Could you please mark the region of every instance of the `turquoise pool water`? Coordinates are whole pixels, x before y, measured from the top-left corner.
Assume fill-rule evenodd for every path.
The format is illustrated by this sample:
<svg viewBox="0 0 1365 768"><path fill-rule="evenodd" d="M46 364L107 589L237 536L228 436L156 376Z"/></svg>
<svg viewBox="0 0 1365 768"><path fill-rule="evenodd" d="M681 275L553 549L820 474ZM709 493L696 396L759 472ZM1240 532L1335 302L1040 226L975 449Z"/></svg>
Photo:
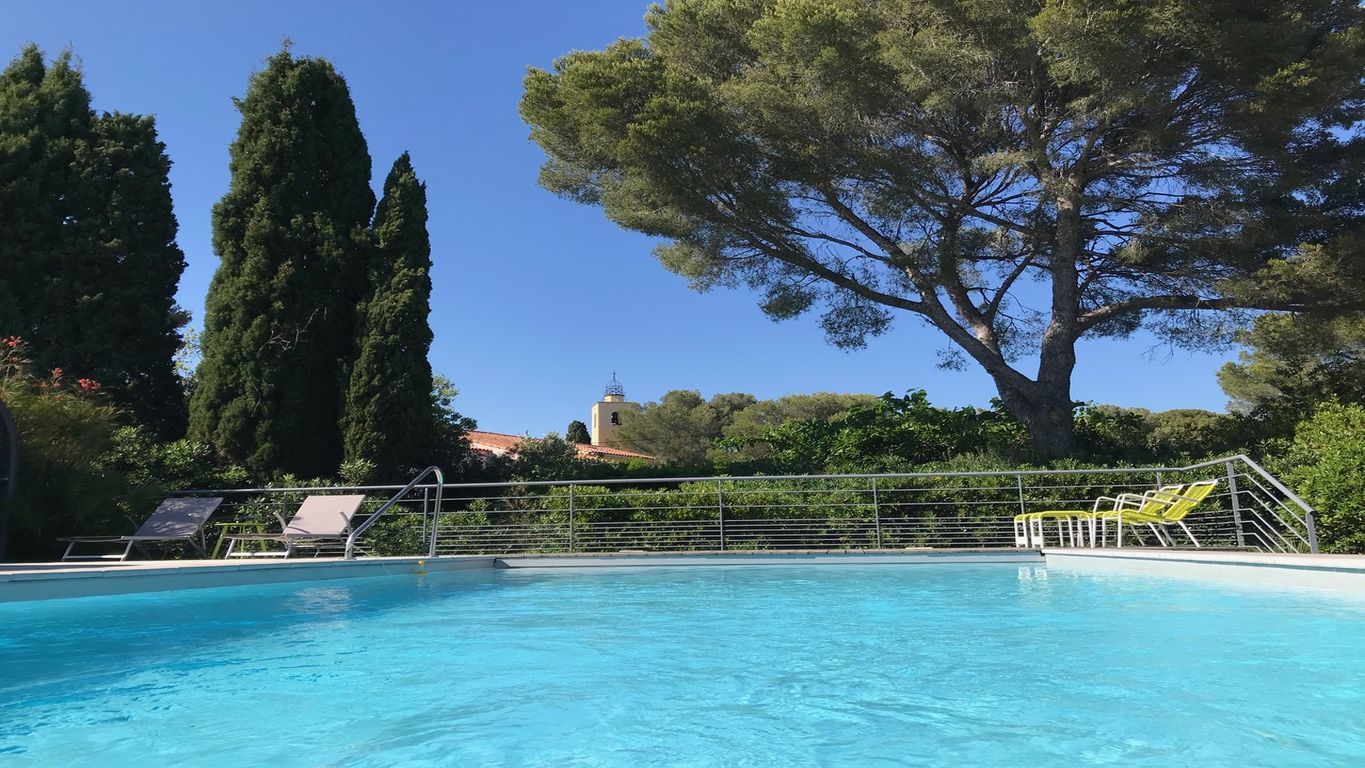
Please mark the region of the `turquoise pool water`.
<svg viewBox="0 0 1365 768"><path fill-rule="evenodd" d="M955 765L1296 766L1365 765L1365 606L1323 597L1147 578L1067 574L1030 566L898 566L499 570L0 605L0 766L77 766L801 766Z"/></svg>

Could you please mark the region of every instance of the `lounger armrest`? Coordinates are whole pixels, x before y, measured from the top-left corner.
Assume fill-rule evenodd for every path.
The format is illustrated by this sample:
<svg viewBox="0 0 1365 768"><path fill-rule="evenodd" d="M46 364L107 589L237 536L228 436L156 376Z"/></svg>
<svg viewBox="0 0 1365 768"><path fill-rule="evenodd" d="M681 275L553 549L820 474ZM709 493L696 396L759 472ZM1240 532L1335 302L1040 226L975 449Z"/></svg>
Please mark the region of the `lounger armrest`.
<svg viewBox="0 0 1365 768"><path fill-rule="evenodd" d="M131 537L124 536L78 536L76 537L62 537L55 539L60 542L84 542L88 543L101 542L116 542L125 541Z"/></svg>
<svg viewBox="0 0 1365 768"><path fill-rule="evenodd" d="M1103 511L1119 511L1122 507L1131 506L1135 508L1139 508L1147 501L1145 497L1130 493L1123 493L1116 496L1102 496L1097 498L1091 512L1097 514ZM1100 510L1101 502L1111 502L1111 506L1104 510Z"/></svg>
<svg viewBox="0 0 1365 768"><path fill-rule="evenodd" d="M1120 494L1120 498L1140 507L1141 506L1153 501L1169 502L1181 499L1186 498L1174 492L1162 489L1152 489L1141 494L1133 493L1128 493Z"/></svg>
<svg viewBox="0 0 1365 768"><path fill-rule="evenodd" d="M1164 492L1162 495L1172 502L1179 501L1202 501L1202 499L1187 495L1178 493Z"/></svg>

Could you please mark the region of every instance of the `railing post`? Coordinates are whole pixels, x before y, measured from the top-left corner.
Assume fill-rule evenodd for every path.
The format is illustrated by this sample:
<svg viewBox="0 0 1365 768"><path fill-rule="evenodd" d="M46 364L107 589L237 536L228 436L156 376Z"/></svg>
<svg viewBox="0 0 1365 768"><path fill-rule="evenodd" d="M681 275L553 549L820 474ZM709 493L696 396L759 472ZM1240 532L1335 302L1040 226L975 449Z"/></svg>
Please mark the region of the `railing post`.
<svg viewBox="0 0 1365 768"><path fill-rule="evenodd" d="M877 478L872 478L872 494L874 509L874 519L877 549L882 549L882 532L880 519Z"/></svg>
<svg viewBox="0 0 1365 768"><path fill-rule="evenodd" d="M429 488L423 487L422 521L421 532L419 537L419 541L427 538L427 534L429 526L428 516L430 511L429 504Z"/></svg>
<svg viewBox="0 0 1365 768"><path fill-rule="evenodd" d="M1233 515L1236 538L1236 545L1240 548L1245 546L1238 486L1233 464L1230 460L1225 464Z"/></svg>
<svg viewBox="0 0 1365 768"><path fill-rule="evenodd" d="M1022 475L1015 474L1018 499L1019 514L1025 514L1026 510L1026 505L1022 480Z"/></svg>
<svg viewBox="0 0 1365 768"><path fill-rule="evenodd" d="M1310 549L1310 553L1315 554L1319 553L1318 539L1316 531L1315 518L1315 511L1313 507L1309 506L1305 510L1304 517Z"/></svg>
<svg viewBox="0 0 1365 768"><path fill-rule="evenodd" d="M428 556L434 559L437 555L437 548L439 524L439 518L442 508L444 484L444 474L438 470L435 472L436 486L436 492L434 502L432 519L430 544Z"/></svg>
<svg viewBox="0 0 1365 768"><path fill-rule="evenodd" d="M575 531L574 526L575 514L574 491L574 486L571 482L568 487L568 499L569 503L568 516L568 551L572 554L575 550Z"/></svg>
<svg viewBox="0 0 1365 768"><path fill-rule="evenodd" d="M725 551L725 525L723 495L723 481L717 480L718 519L719 523L719 550Z"/></svg>

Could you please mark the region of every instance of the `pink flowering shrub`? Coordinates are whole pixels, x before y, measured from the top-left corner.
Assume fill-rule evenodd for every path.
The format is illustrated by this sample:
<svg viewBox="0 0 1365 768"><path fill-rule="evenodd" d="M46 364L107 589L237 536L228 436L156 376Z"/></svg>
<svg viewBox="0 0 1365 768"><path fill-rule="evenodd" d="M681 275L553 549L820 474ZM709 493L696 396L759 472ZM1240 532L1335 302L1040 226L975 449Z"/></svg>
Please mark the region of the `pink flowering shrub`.
<svg viewBox="0 0 1365 768"><path fill-rule="evenodd" d="M26 345L20 337L11 336L0 340L0 396L15 396L16 392L26 388L49 393L65 391L93 394L101 390L102 386L98 381L88 378L77 378L74 388L68 385L65 369L56 366L44 376L38 375L28 354Z"/></svg>
<svg viewBox="0 0 1365 768"><path fill-rule="evenodd" d="M12 524L8 555L14 559L46 559L56 554L56 536L128 532L124 515L143 501L121 473L110 471L106 459L114 444L119 412L102 393L99 382L81 377L72 382L60 367L40 374L36 369L21 338L0 338L0 398L12 412L20 436L20 465L16 495L10 510Z"/></svg>

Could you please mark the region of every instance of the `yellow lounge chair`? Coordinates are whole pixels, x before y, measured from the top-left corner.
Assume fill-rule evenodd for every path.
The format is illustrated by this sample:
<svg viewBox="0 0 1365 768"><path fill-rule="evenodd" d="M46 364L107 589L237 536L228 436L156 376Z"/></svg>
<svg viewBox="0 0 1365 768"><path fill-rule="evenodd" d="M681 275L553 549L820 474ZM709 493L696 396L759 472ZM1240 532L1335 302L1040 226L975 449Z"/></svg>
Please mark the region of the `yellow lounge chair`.
<svg viewBox="0 0 1365 768"><path fill-rule="evenodd" d="M1145 509L1119 509L1099 514L1096 518L1101 528L1101 542L1107 534L1107 519L1116 520L1116 546L1122 546L1123 523L1148 526L1163 546L1175 546L1175 540L1166 528L1173 525L1180 528L1196 548L1202 547L1183 519L1211 494L1218 484L1218 480L1205 480L1188 485L1174 493L1163 489L1152 493L1154 497L1159 497L1166 502L1163 508L1156 511Z"/></svg>
<svg viewBox="0 0 1365 768"><path fill-rule="evenodd" d="M1016 547L1046 546L1044 523L1048 520L1057 520L1059 544L1069 538L1071 546L1076 546L1078 540L1084 541L1088 538L1090 547L1096 546L1095 520L1102 515L1111 516L1125 510L1134 514L1158 515L1171 503L1184 487L1183 485L1171 485L1141 494L1127 493L1116 496L1101 496L1096 499L1090 510L1051 510L1018 514L1014 518ZM1088 531L1082 530L1082 523L1088 523Z"/></svg>

